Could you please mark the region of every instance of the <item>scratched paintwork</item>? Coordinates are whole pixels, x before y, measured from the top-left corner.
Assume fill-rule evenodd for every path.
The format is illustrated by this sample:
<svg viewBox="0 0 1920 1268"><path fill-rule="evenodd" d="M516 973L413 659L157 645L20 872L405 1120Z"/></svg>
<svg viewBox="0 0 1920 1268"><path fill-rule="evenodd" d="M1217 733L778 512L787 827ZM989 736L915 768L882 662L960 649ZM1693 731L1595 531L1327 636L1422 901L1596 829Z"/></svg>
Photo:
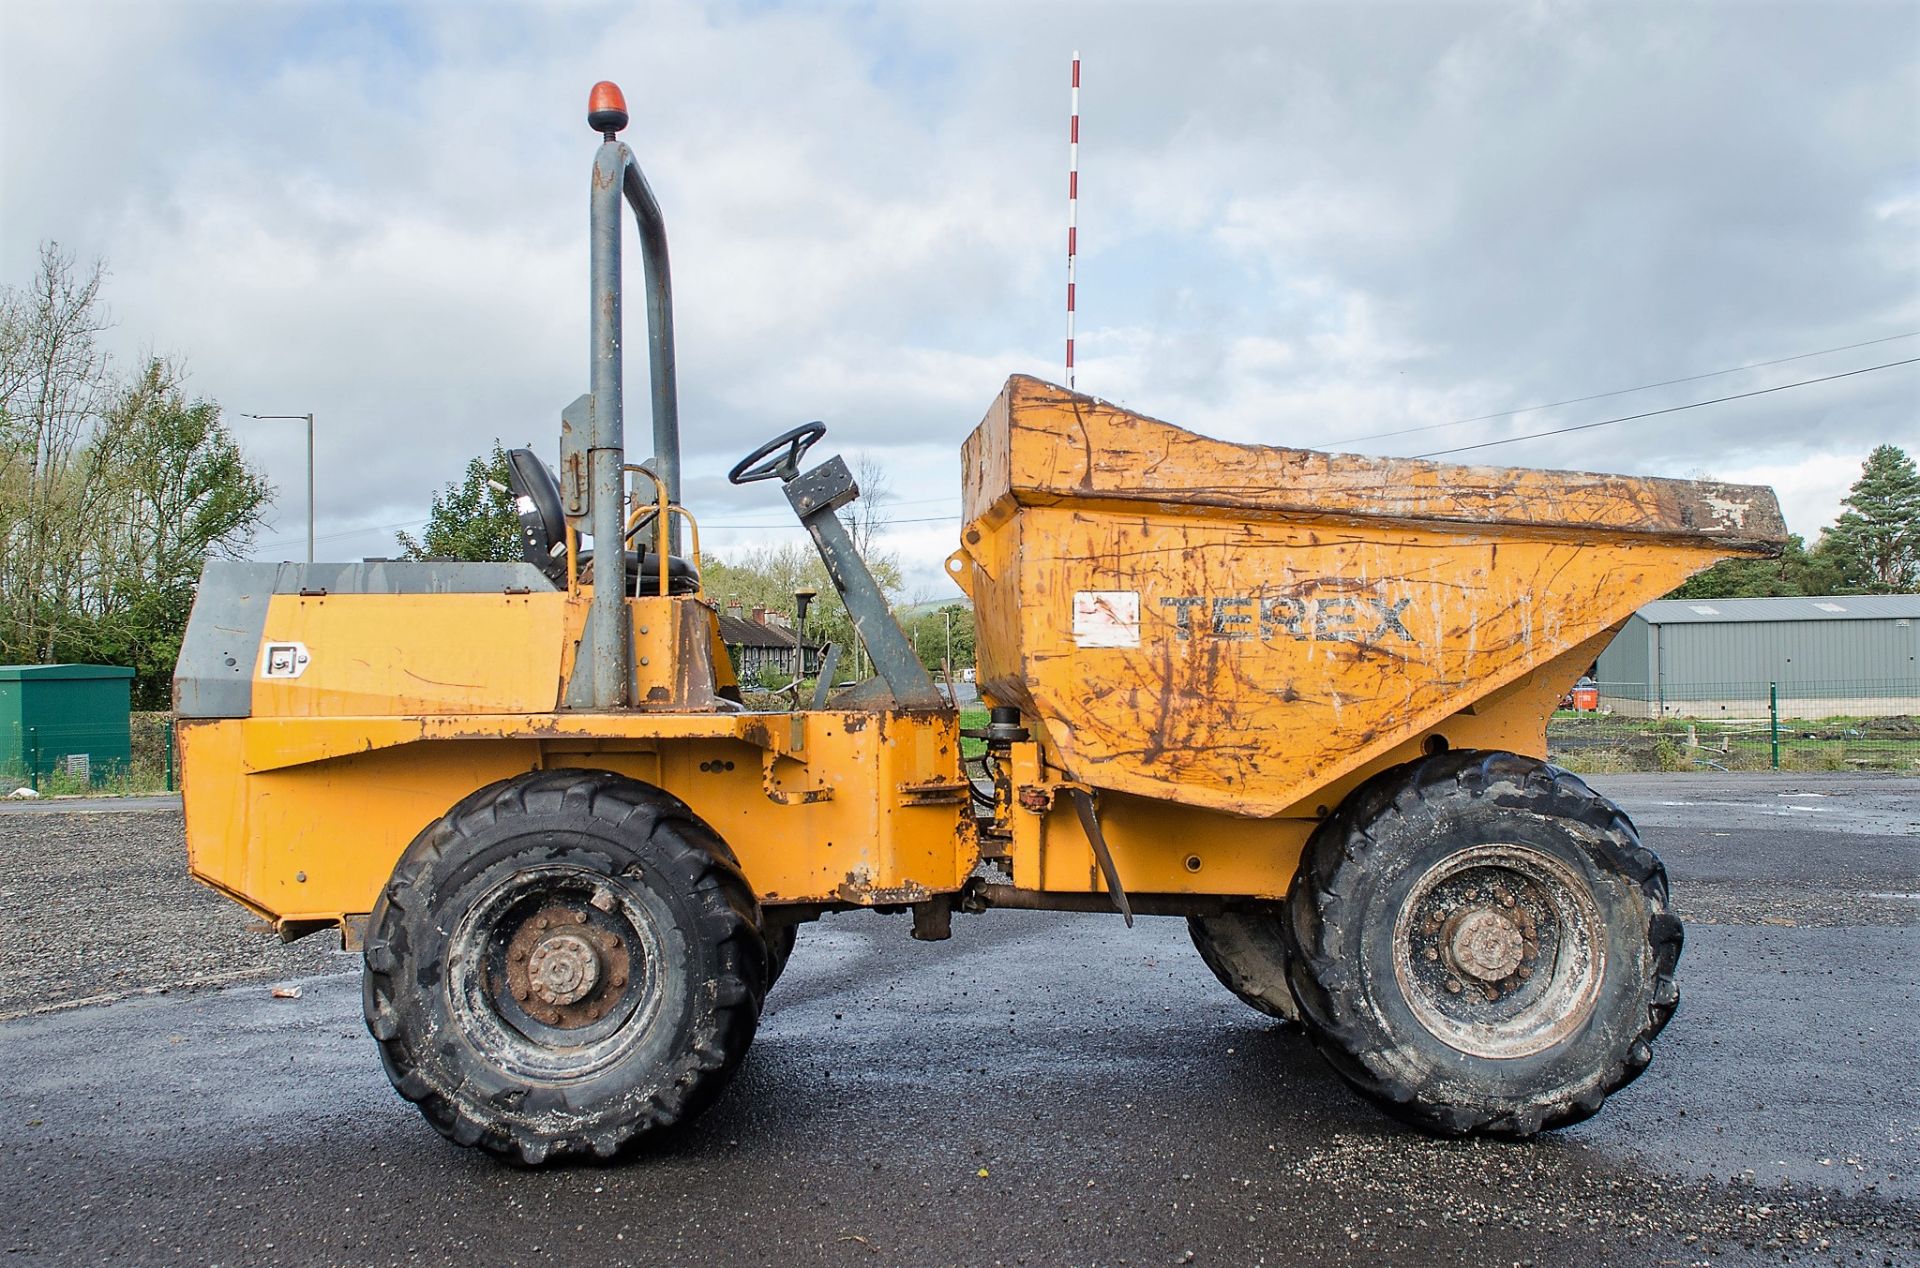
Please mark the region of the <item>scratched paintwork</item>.
<svg viewBox="0 0 1920 1268"><path fill-rule="evenodd" d="M965 446L966 522L956 578L974 597L980 621L981 693L1036 717L1044 746L1068 775L1093 787L1244 815L1275 815L1622 622L1638 606L1727 554L1776 552L1785 534L1770 490L1694 482L1449 465L1226 444L1029 379L1014 378ZM1134 645L1093 646L1073 637L1076 594L1138 593L1139 625Z"/></svg>
<svg viewBox="0 0 1920 1268"><path fill-rule="evenodd" d="M1005 518L1015 507L1070 501L1160 504L1188 514L1235 520L1251 517L1479 525L1504 535L1551 535L1579 541L1595 529L1693 544L1710 541L1732 553L1777 554L1787 535L1774 494L1765 487L1591 473L1439 463L1415 459L1355 455L1223 442L1024 376L1013 376L962 452L966 519Z"/></svg>

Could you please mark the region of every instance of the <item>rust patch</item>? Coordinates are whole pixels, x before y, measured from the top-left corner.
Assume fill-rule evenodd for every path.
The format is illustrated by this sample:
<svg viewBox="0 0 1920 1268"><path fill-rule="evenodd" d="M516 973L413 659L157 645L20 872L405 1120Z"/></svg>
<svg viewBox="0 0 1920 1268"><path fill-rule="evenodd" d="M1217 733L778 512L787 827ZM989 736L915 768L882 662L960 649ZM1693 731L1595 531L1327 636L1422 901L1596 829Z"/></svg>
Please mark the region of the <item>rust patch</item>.
<svg viewBox="0 0 1920 1268"><path fill-rule="evenodd" d="M888 905L921 903L932 897L933 891L923 884L910 880L895 886L873 886L871 871L863 866L849 871L837 890L837 896L844 901L864 905Z"/></svg>
<svg viewBox="0 0 1920 1268"><path fill-rule="evenodd" d="M963 804L968 800L970 784L963 781L932 780L918 783L902 783L898 788L901 804L907 806L930 806Z"/></svg>

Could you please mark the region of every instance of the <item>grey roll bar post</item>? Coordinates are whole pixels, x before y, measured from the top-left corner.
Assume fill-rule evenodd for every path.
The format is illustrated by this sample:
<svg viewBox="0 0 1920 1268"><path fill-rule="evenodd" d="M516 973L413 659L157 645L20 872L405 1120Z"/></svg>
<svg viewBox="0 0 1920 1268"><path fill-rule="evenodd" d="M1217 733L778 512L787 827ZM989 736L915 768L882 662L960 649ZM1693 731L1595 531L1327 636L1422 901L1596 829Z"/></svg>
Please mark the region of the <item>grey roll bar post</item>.
<svg viewBox="0 0 1920 1268"><path fill-rule="evenodd" d="M662 212L631 150L616 135L628 122L623 98L613 84L596 85L589 103L589 124L604 136L593 167L591 202L590 318L591 334L588 482L591 490L590 530L594 541L594 587L579 658L586 670L584 690L569 684L570 705L610 709L628 704L631 650L626 609L622 339L621 199L631 204L640 232L646 291L654 453L651 467L662 479L673 503L681 499L677 390L668 248ZM677 554L681 545L678 520L669 525L669 553Z"/></svg>

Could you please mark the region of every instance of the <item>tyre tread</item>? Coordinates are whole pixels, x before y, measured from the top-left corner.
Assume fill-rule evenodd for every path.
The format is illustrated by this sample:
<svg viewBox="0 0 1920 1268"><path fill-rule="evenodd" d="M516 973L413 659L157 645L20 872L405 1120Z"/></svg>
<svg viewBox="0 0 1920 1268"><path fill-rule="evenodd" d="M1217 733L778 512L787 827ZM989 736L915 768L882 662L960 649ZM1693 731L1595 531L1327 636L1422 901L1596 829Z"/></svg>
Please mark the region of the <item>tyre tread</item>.
<svg viewBox="0 0 1920 1268"><path fill-rule="evenodd" d="M446 1137L532 1167L570 1156L616 1157L646 1138L696 1115L717 1096L744 1057L757 1026L767 984L768 957L755 895L726 843L672 795L606 771L555 769L493 783L468 796L420 833L401 858L370 915L363 981L363 1014L393 1085ZM527 1128L497 1105L454 1097L458 1087L438 1086L428 1078L402 1021L401 982L408 958L394 949L413 910L419 879L439 873L462 844L505 819L559 814L576 812L624 829L646 816L646 853L681 882L682 893L699 909L695 921L719 954L721 980L740 985L716 992L711 1007L696 1011L688 1047L671 1062L657 1094L642 1099L640 1113L574 1137L556 1138Z"/></svg>
<svg viewBox="0 0 1920 1268"><path fill-rule="evenodd" d="M1682 922L1668 911L1668 879L1659 858L1642 845L1630 818L1573 773L1532 758L1501 751L1450 750L1381 773L1355 791L1317 830L1303 854L1285 929L1293 950L1289 960L1294 995L1313 1045L1356 1090L1406 1122L1447 1135L1483 1135L1519 1138L1580 1121L1597 1112L1607 1097L1634 1080L1651 1059L1651 1043L1669 1021L1680 998L1674 975L1683 940ZM1548 1103L1476 1108L1428 1101L1389 1053L1369 1046L1370 1034L1357 1010L1363 993L1348 978L1356 968L1342 953L1354 888L1382 848L1369 827L1391 808L1403 813L1437 809L1464 796L1469 802L1490 796L1504 808L1574 821L1590 831L1589 843L1606 867L1637 885L1648 910L1653 979L1646 1014L1640 1026L1587 1088Z"/></svg>

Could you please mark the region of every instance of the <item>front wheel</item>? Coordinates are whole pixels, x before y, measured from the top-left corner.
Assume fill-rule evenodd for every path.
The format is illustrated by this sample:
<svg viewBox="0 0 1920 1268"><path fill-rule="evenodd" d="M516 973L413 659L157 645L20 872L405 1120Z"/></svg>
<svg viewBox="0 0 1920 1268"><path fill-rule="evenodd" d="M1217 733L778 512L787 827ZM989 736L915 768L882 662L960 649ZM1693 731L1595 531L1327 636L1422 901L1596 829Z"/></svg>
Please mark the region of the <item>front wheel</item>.
<svg viewBox="0 0 1920 1268"><path fill-rule="evenodd" d="M1673 976L1682 941L1681 923L1668 912L1666 872L1621 811L1566 771L1511 753L1454 751L1385 772L1358 790L1316 833L1303 856L1289 903L1290 978L1310 1037L1343 1078L1389 1113L1431 1131L1521 1137L1582 1120L1643 1070L1678 998Z"/></svg>
<svg viewBox="0 0 1920 1268"><path fill-rule="evenodd" d="M364 1012L392 1083L444 1136L531 1164L567 1155L614 1156L644 1136L696 1115L719 1094L752 1042L770 967L757 903L725 845L677 798L606 771L556 770L523 776L480 790L423 832L404 853L370 918L363 984Z"/></svg>

